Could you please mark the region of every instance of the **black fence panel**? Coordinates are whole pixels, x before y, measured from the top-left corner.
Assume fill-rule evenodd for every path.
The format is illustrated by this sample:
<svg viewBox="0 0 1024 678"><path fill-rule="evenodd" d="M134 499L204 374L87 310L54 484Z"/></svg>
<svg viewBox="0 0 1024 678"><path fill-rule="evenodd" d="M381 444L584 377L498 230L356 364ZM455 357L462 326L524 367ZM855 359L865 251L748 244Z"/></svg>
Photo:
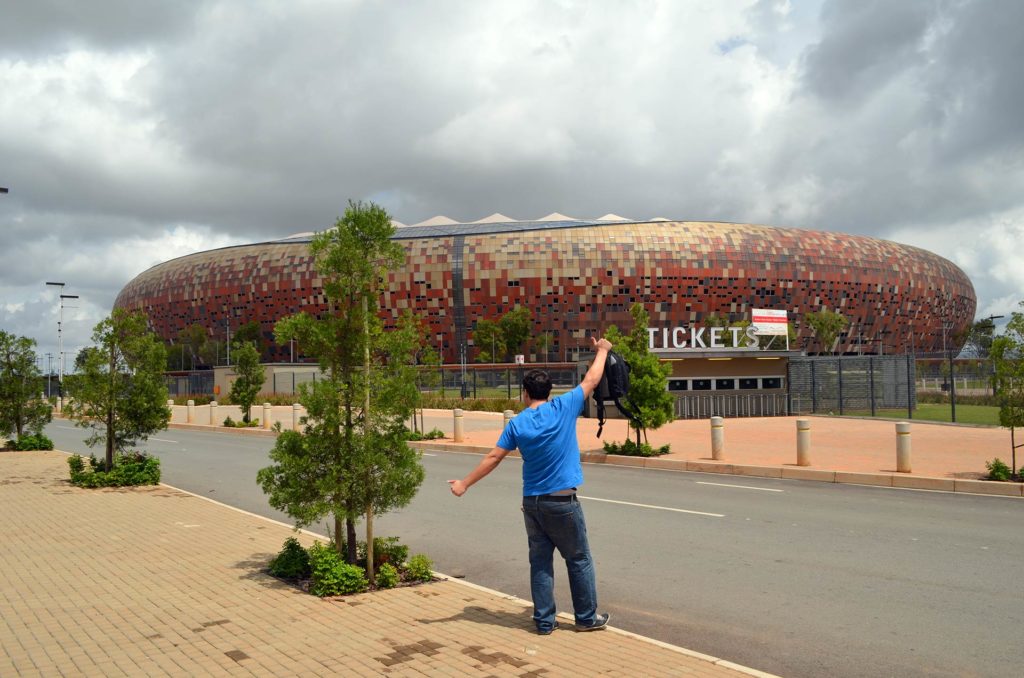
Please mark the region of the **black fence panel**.
<svg viewBox="0 0 1024 678"><path fill-rule="evenodd" d="M879 410L905 410L909 418L916 404L915 364L912 356L898 355L894 356L812 356L791 358L788 368L790 409L792 414L820 413L876 415Z"/></svg>

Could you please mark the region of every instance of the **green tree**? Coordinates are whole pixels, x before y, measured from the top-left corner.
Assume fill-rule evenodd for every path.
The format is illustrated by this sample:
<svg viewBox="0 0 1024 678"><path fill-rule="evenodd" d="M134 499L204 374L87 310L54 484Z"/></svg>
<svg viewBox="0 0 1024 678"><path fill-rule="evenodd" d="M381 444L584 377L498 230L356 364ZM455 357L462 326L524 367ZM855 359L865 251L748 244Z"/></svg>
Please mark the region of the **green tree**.
<svg viewBox="0 0 1024 678"><path fill-rule="evenodd" d="M91 448L101 442L105 445L105 470L109 472L113 464L114 452L121 452L141 441L145 441L151 434L166 428L171 414L166 404L167 390L163 376L166 354L164 346L148 328L145 314L116 309L111 315L95 326L92 337L95 346L88 352L81 373L69 377L67 385L71 401L65 413L80 427L93 430L86 442Z"/></svg>
<svg viewBox="0 0 1024 678"><path fill-rule="evenodd" d="M532 323L532 313L527 307L517 307L507 313L498 321L504 340L507 359L511 362L513 354L521 353L526 342L531 337Z"/></svg>
<svg viewBox="0 0 1024 678"><path fill-rule="evenodd" d="M305 354L317 357L323 378L300 387L300 401L308 411L303 433L282 433L270 455L274 464L259 471L258 478L272 505L295 518L297 525L306 525L327 515L334 517L333 541L340 554L344 543L348 562L356 561L355 520L366 517L369 578L373 578L373 518L376 513L407 504L423 479L418 455L405 442L404 421L410 416L419 394L415 384L414 352L421 338L406 316L395 330L385 333L377 313L380 290L388 271L401 264L404 252L391 238L395 230L386 211L375 205L350 202L344 216L329 230L315 236L310 247L327 299L327 311L317 319L303 313L280 320L275 327L275 340L282 344L293 338L301 342Z"/></svg>
<svg viewBox="0 0 1024 678"><path fill-rule="evenodd" d="M36 365L35 340L0 331L0 436L8 436L13 433L19 438L26 434L39 434L52 417L51 407L42 397L44 380Z"/></svg>
<svg viewBox="0 0 1024 678"><path fill-rule="evenodd" d="M667 381L672 367L661 362L649 349L649 315L641 303L634 303L630 310L634 326L629 334L624 335L612 324L605 333L605 337L614 345L613 349L624 357L631 367L628 401L639 422L630 421L629 425L636 430L637 445L641 445L641 432L646 442L648 429L657 429L674 419L674 397L667 391Z"/></svg>
<svg viewBox="0 0 1024 678"><path fill-rule="evenodd" d="M232 331L231 342L233 351L247 343L252 343L261 356L265 348L265 344L259 321L252 320L242 324Z"/></svg>
<svg viewBox="0 0 1024 678"><path fill-rule="evenodd" d="M1024 444L1015 444L1015 429L1024 427L1024 313L1014 311L1003 335L993 338L990 354L995 372L994 383L1000 408L999 415L1001 425L1010 429L1011 435L1011 470L1016 474L1016 449Z"/></svg>
<svg viewBox="0 0 1024 678"><path fill-rule="evenodd" d="M545 331L538 335L534 341L536 353L536 359L541 362L547 362L549 358L551 346L553 345L554 339L552 332Z"/></svg>
<svg viewBox="0 0 1024 678"><path fill-rule="evenodd" d="M207 330L201 325L197 323L192 324L178 333L178 340L180 345L184 346L185 354L184 364L181 369L193 369L195 365L201 363L201 355L209 339Z"/></svg>
<svg viewBox="0 0 1024 678"><path fill-rule="evenodd" d="M473 342L478 349L477 362L486 363L492 363L497 362L499 356L503 356L506 352L505 341L505 336L499 323L491 320L482 319L477 322L473 334Z"/></svg>
<svg viewBox="0 0 1024 678"><path fill-rule="evenodd" d="M260 361L260 355L254 344L247 342L237 347L235 356L236 360L235 368L236 378L231 386L230 395L232 403L239 405L242 410L243 421L247 423L250 421L250 410L264 385L265 371Z"/></svg>
<svg viewBox="0 0 1024 678"><path fill-rule="evenodd" d="M995 325L994 318L983 318L976 321L965 330L954 335L953 339L954 345L962 345L965 351L972 353L981 358L988 358L994 339Z"/></svg>
<svg viewBox="0 0 1024 678"><path fill-rule="evenodd" d="M837 312L831 311L826 308L820 311L806 313L804 317L806 323L812 330L818 342L819 348L818 354L833 352L835 341L842 331L848 324L847 318Z"/></svg>

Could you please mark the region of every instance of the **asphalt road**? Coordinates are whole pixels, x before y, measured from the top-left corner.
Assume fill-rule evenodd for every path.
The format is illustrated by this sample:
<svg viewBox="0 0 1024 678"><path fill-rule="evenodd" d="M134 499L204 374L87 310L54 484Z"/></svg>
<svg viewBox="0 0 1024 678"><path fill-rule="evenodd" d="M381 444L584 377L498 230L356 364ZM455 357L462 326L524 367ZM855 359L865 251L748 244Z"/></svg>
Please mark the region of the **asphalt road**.
<svg viewBox="0 0 1024 678"><path fill-rule="evenodd" d="M596 562L601 609L611 611L616 626L773 673L791 677L848 676L1020 676L1024 611L1020 573L1024 563L1024 501L1017 499L705 474L652 471L587 464L582 495ZM529 599L525 533L519 511L521 461L510 458L460 500L449 495L446 479L464 476L480 456L438 452L424 455L427 480L409 508L377 518L376 534L400 536L413 552L426 552L441 572ZM289 522L287 517L270 508L255 481L256 471L267 464L272 439L229 434L168 430L151 439L148 449L162 458L164 482L256 513ZM59 420L46 429L60 450L85 452L82 432ZM560 609L571 610L563 570L556 579Z"/></svg>

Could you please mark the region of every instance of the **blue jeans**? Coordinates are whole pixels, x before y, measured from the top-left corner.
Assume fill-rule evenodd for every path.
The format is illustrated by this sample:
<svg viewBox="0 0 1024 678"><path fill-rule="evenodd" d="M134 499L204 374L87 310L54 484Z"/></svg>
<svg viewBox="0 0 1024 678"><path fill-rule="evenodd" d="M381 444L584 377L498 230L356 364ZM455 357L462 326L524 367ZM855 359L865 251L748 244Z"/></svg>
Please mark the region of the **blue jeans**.
<svg viewBox="0 0 1024 678"><path fill-rule="evenodd" d="M545 631L554 627L556 608L554 592L553 552L556 547L566 563L576 623L582 626L592 625L596 619L597 599L595 573L587 538L587 533L582 508L575 496L569 501L559 501L538 497L523 497L523 510L528 538L531 586L534 608L534 620L538 630Z"/></svg>

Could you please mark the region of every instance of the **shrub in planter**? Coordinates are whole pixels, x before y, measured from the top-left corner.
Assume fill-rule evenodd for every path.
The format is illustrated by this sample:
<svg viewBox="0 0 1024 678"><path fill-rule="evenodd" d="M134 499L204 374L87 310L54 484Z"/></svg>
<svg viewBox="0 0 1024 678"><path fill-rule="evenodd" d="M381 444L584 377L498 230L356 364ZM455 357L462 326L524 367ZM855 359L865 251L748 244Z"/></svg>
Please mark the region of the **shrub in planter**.
<svg viewBox="0 0 1024 678"><path fill-rule="evenodd" d="M996 481L1009 481L1011 478L1012 469L999 458L995 458L992 462L986 462L986 468L988 469L989 473L988 479Z"/></svg>
<svg viewBox="0 0 1024 678"><path fill-rule="evenodd" d="M375 571L382 563L390 563L397 567L403 565L408 557L408 547L399 543L399 537L374 537L374 559ZM361 565L366 566L366 541L359 541L357 545L357 560Z"/></svg>
<svg viewBox="0 0 1024 678"><path fill-rule="evenodd" d="M72 455L68 460L71 481L74 485L91 488L145 485L150 484L158 484L160 480L160 459L137 451L117 455L109 472L103 471L103 463L94 456L89 457L88 469L81 455Z"/></svg>
<svg viewBox="0 0 1024 678"><path fill-rule="evenodd" d="M344 562L337 552L330 546L317 542L308 551L310 560L311 574L310 592L319 597L337 595L342 595L362 592L368 590L368 582L366 578L364 569Z"/></svg>
<svg viewBox="0 0 1024 678"><path fill-rule="evenodd" d="M54 447L52 440L42 433L28 434L22 436L12 443L12 449L20 451L39 450L52 450Z"/></svg>
<svg viewBox="0 0 1024 678"><path fill-rule="evenodd" d="M399 583L399 574L397 569L389 563L383 563L378 569L376 575L376 585L378 589L388 589L393 588Z"/></svg>
<svg viewBox="0 0 1024 678"><path fill-rule="evenodd" d="M428 582L432 580L432 562L426 555L418 554L411 557L406 566L405 572L407 581L413 581Z"/></svg>
<svg viewBox="0 0 1024 678"><path fill-rule="evenodd" d="M285 540L281 551L269 562L269 573L274 576L289 579L296 579L308 577L310 573L310 559L308 553L294 537L290 537Z"/></svg>
<svg viewBox="0 0 1024 678"><path fill-rule="evenodd" d="M619 455L630 456L651 457L667 454L671 451L668 444L656 449L652 448L648 443L643 443L638 446L633 440L627 440L621 444L609 442L604 442L603 446L606 453Z"/></svg>

